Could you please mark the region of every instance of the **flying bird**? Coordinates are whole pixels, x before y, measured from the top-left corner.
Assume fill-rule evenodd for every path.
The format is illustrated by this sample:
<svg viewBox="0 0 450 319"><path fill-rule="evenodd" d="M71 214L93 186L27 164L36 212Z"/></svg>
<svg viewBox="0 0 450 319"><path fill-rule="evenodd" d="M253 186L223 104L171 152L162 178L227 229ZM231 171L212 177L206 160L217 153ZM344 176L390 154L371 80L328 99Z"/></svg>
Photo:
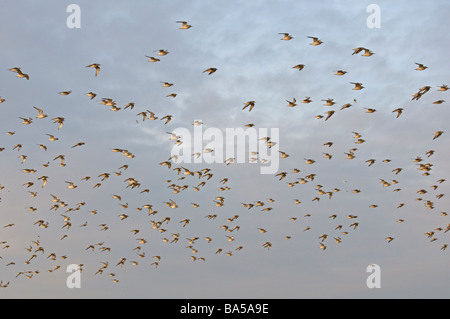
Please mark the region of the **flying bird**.
<svg viewBox="0 0 450 319"><path fill-rule="evenodd" d="M277 34L282 34L283 36L281 39L281 40L288 41L292 39L293 39L293 35L292 37L289 33L279 33Z"/></svg>
<svg viewBox="0 0 450 319"><path fill-rule="evenodd" d="M209 68L203 71L203 73L206 73L207 71L208 75L210 75L218 70L216 69L218 68Z"/></svg>
<svg viewBox="0 0 450 319"><path fill-rule="evenodd" d="M162 120L166 120L164 124L168 124L172 119L173 116L171 115L167 115L159 119Z"/></svg>
<svg viewBox="0 0 450 319"><path fill-rule="evenodd" d="M169 51L163 49L159 49L159 50L153 52L159 52L156 54L160 56L164 56L170 53L169 52Z"/></svg>
<svg viewBox="0 0 450 319"><path fill-rule="evenodd" d="M95 97L98 95L92 92L88 92L86 95L89 97L90 97L91 100L95 98Z"/></svg>
<svg viewBox="0 0 450 319"><path fill-rule="evenodd" d="M316 37L310 36L307 37L313 40L310 44L310 45L317 46L322 44L323 42Z"/></svg>
<svg viewBox="0 0 450 319"><path fill-rule="evenodd" d="M404 109L402 108L398 108L392 111L392 113L398 112L397 113L396 119L397 118L402 114L402 113Z"/></svg>
<svg viewBox="0 0 450 319"><path fill-rule="evenodd" d="M160 59L150 56L146 55L147 58L149 59L148 62L159 62L160 60Z"/></svg>
<svg viewBox="0 0 450 319"><path fill-rule="evenodd" d="M30 79L29 75L25 73L24 73L19 69L16 71L17 73L16 77L21 78L26 78L28 80Z"/></svg>
<svg viewBox="0 0 450 319"><path fill-rule="evenodd" d="M348 71L341 70L337 70L335 74L336 75L341 76L346 74L347 72Z"/></svg>
<svg viewBox="0 0 450 319"><path fill-rule="evenodd" d="M420 63L415 63L418 67L414 70L417 70L422 71L428 68L428 67Z"/></svg>
<svg viewBox="0 0 450 319"><path fill-rule="evenodd" d="M310 103L312 102L311 97L304 97L306 98L302 100L301 103L307 103L305 104Z"/></svg>
<svg viewBox="0 0 450 319"><path fill-rule="evenodd" d="M244 103L244 107L241 109L243 110L247 108L248 107L249 107L249 111L253 111L251 110L253 109L255 105L255 101L248 101Z"/></svg>
<svg viewBox="0 0 450 319"><path fill-rule="evenodd" d="M370 50L368 49L364 49L364 53L360 56L368 57L374 55L374 53Z"/></svg>
<svg viewBox="0 0 450 319"><path fill-rule="evenodd" d="M440 137L444 132L445 131L436 131L434 134L433 140L434 140Z"/></svg>
<svg viewBox="0 0 450 319"><path fill-rule="evenodd" d="M36 118L38 119L42 119L47 117L46 113L45 115L43 111L43 110L34 106L33 108L37 110L39 114L38 115Z"/></svg>
<svg viewBox="0 0 450 319"><path fill-rule="evenodd" d="M354 52L351 54L353 55L357 54L366 49L363 47L358 47L353 49Z"/></svg>
<svg viewBox="0 0 450 319"><path fill-rule="evenodd" d="M349 83L354 84L354 88L351 90L361 90L365 87L361 84L363 83L355 82L351 82Z"/></svg>
<svg viewBox="0 0 450 319"><path fill-rule="evenodd" d="M181 23L182 25L178 28L181 29L188 29L192 27L192 25L189 25L187 21L176 21L176 23Z"/></svg>
<svg viewBox="0 0 450 319"><path fill-rule="evenodd" d="M57 118L53 118L52 121L55 123L59 124L58 129L59 130L61 129L64 123L65 119L66 118L60 117L55 117Z"/></svg>
<svg viewBox="0 0 450 319"><path fill-rule="evenodd" d="M85 67L95 68L95 76L97 76L99 74L100 70L100 64L96 63L92 63L94 64L90 64Z"/></svg>
<svg viewBox="0 0 450 319"><path fill-rule="evenodd" d="M326 115L325 121L327 121L334 113L335 115L335 111L334 110L330 110L326 112L327 116Z"/></svg>
<svg viewBox="0 0 450 319"><path fill-rule="evenodd" d="M335 104L336 102L333 101L335 100L331 98L327 98L329 99L323 100L321 101L325 101L324 105L329 106L331 106Z"/></svg>
<svg viewBox="0 0 450 319"><path fill-rule="evenodd" d="M290 107L294 107L298 104L296 104L296 100L294 97L292 101L287 100L285 101L289 103L288 104L287 106Z"/></svg>

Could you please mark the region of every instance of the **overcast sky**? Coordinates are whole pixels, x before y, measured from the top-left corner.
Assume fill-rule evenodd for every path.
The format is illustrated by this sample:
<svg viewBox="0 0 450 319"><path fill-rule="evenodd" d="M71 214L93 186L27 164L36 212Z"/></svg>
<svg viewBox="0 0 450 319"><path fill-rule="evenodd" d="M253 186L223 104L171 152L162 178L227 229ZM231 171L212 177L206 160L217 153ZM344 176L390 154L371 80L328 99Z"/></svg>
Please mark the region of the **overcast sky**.
<svg viewBox="0 0 450 319"><path fill-rule="evenodd" d="M449 251L441 248L450 242L447 228L448 182L438 183L439 179L450 179L448 132L448 91L437 91L441 85L450 84L448 58L450 35L445 32L450 8L448 1L377 1L380 12L380 28L367 27L368 7L373 1L177 1L79 1L81 28L67 27L69 1L0 1L0 97L5 100L0 106L0 153L0 243L0 280L9 287L0 290L0 298L402 298L450 298L448 282ZM202 120L202 129L242 128L251 122L255 128L279 129L278 148L290 156L280 159L277 173L286 172L286 178L260 172L261 163L172 163L171 168L159 164L169 159L174 143L167 133L181 127L193 131L193 120ZM81 288L68 289L66 283L68 264L82 264ZM381 288L368 289L366 267L375 263L381 268ZM194 172L209 168L213 178L177 174L176 167L185 167ZM357 46L372 50L373 56L351 55ZM102 98L114 99L119 110L100 104ZM137 114L150 109L159 118L153 121ZM411 98L423 86L431 87L418 101ZM424 176L418 164L433 164L429 176ZM51 193L66 204L54 211ZM134 178L142 186L128 189L126 178ZM30 79L16 77L12 67L19 67ZM116 148L130 151L134 159L111 151ZM171 219L155 230L151 224L166 217ZM246 101L256 101L252 111L242 109ZM318 37L324 43L312 47L310 36ZM61 129L51 119L58 117L66 119ZM288 185L314 173L316 179ZM171 184L188 187L174 195ZM43 110L47 117L39 120L34 106ZM187 21L193 28L183 30L177 21ZM99 75L86 65L100 63ZM178 206L175 210L163 204L173 199ZM64 215L70 217L71 229L64 228ZM104 261L109 263L102 274L95 274ZM354 91L352 82L363 83L364 89ZM222 208L215 205L216 197L225 197ZM157 213L149 216L145 207L149 203ZM288 33L294 38L283 42L281 33ZM48 176L47 186L42 187L40 176ZM248 209L241 203L265 204ZM33 122L25 126L20 118L33 118ZM331 98L337 103L328 107L323 100ZM421 63L429 68L418 72L416 63ZM218 68L212 75L202 72L211 67ZM360 133L363 143L357 144L354 132ZM64 155L66 166L60 166L58 155ZM166 115L173 115L169 123L159 120ZM178 243L170 243L175 233L180 234ZM295 107L286 106L294 97L298 101ZM169 55L157 56L160 49L168 50ZM334 196L319 194L319 186ZM354 160L345 156L354 147ZM341 77L334 74L340 69L348 72ZM78 188L68 189L67 181L73 182ZM38 220L48 223L48 228L39 227ZM267 149L263 142L258 143L261 153ZM122 257L127 259L124 266L116 265ZM47 134L53 134L60 140L52 142ZM191 246L187 238L200 237ZM85 95L90 91L97 93L94 99ZM394 109L404 108L398 119ZM22 169L36 169L36 173L24 173ZM325 122L328 110L336 112ZM445 132L433 141L435 131ZM161 59L151 63L146 55ZM433 202L433 209L426 208L426 201ZM315 159L315 164L306 164L305 159ZM100 224L107 224L108 230L102 232ZM302 71L291 67L303 63ZM370 168L366 160L377 159ZM272 244L270 249L262 247L267 241ZM309 96L312 103L300 103ZM193 189L204 180L206 186ZM101 182L102 173L111 175ZM71 90L69 96L57 93ZM134 109L124 106L133 101ZM191 220L184 228L183 219ZM436 151L429 158L425 152ZM390 182L385 188L380 180ZM165 88L162 82L174 83ZM348 102L351 107L340 110ZM216 214L216 219L204 218Z"/></svg>

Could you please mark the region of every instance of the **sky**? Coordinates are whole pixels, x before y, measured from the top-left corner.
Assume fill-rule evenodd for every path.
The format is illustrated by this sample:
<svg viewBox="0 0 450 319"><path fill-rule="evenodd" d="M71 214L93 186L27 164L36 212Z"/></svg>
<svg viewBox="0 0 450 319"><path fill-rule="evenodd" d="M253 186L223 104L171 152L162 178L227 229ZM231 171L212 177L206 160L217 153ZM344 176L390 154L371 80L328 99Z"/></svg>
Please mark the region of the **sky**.
<svg viewBox="0 0 450 319"><path fill-rule="evenodd" d="M15 1L0 0L0 97L5 100L0 106L0 186L0 283L0 298L275 298L292 299L327 298L450 298L448 267L450 263L448 245L448 183L450 170L448 140L448 91L437 90L450 82L448 57L450 35L444 32L450 4L444 0L427 3L416 1L181 1ZM234 163L209 163L207 153L196 163L180 163L170 156L178 151L170 134L176 130L222 132L252 124L257 131L265 128L276 144L271 150L260 140L256 151L246 143L237 144L256 162ZM67 288L70 264L81 265L80 288ZM368 288L368 265L379 265L380 288ZM370 28L367 22L373 12L366 9L372 4L377 4L379 28ZM269 158L278 167L275 174L261 174L262 160ZM80 28L69 28L74 12L66 9L72 4L78 4ZM234 141L212 142L205 138L202 150L212 145L217 150ZM114 100L119 110L101 104L102 97ZM352 54L357 47L368 48L374 55ZM424 86L431 88L416 101L411 97ZM12 67L19 67L30 79L17 77ZM158 120L144 119L140 112L153 112ZM181 137L182 146L190 152L191 140ZM432 164L428 177L418 164ZM310 36L319 38L323 43L312 47ZM256 101L252 110L242 108L247 101ZM128 150L134 157L128 158L114 149ZM137 181L139 187L127 187L129 177ZM193 27L181 30L179 21L186 21ZM38 120L35 107L49 116ZM60 130L52 118L64 117ZM294 38L284 42L280 33L288 33ZM353 83L363 83L363 90L353 90ZM100 63L99 73L86 65ZM32 118L32 123L25 126L20 118ZM355 132L361 134L362 143L356 143ZM345 154L355 147L353 160ZM336 103L331 106L323 105L328 98ZM165 206L172 199L178 208ZM348 71L344 76L334 75L339 70ZM98 94L92 99L85 94L90 91ZM203 71L213 67L218 70L211 74ZM416 62L428 68L419 72ZM180 235L178 242L171 242L175 233ZM286 106L294 97L298 105ZM36 173L24 173L23 169L35 169ZM167 125L161 118L172 115ZM41 176L49 177L43 188ZM393 110L403 108L399 118ZM336 111L325 121L328 110ZM367 159L377 160L369 168ZM59 139L50 142L48 133ZM290 156L281 159L279 150ZM433 140L436 131L445 132ZM57 156L64 155L64 167ZM161 61L149 62L150 55ZM312 103L300 102L310 96ZM255 151L268 156L249 155ZM162 48L170 53L157 55ZM144 206L152 205L153 215ZM303 63L303 70L292 68ZM63 227L66 219L72 227ZM184 175L185 168L194 175ZM67 188L72 181L77 188ZM126 257L123 267L118 262Z"/></svg>

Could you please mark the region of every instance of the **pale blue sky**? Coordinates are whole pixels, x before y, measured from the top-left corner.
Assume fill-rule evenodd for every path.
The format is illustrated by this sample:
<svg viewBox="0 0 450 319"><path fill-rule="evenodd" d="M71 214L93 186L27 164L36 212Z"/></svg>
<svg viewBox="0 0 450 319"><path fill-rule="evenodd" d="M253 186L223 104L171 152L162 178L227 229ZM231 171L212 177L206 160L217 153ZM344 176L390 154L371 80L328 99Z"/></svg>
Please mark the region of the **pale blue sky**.
<svg viewBox="0 0 450 319"><path fill-rule="evenodd" d="M0 105L0 167L0 199L0 241L6 241L0 252L0 281L11 283L7 289L0 289L0 298L121 298L448 298L448 250L439 249L449 242L448 232L435 230L450 223L448 216L442 216L449 204L448 197L435 198L448 192L448 181L437 185L437 179L450 179L448 159L448 101L436 106L432 101L448 99L448 92L437 92L438 86L450 83L448 57L450 35L445 31L450 8L447 1L377 1L381 11L381 29L369 29L366 24L368 1L177 1L77 1L81 9L81 29L69 29L66 25L68 1L0 1L0 96L7 100ZM167 133L180 126L191 130L193 120L202 119L205 128L236 128L252 122L257 127L280 128L280 149L291 156L280 160L280 171L289 172L285 179L259 173L259 164L186 164L193 172L209 166L215 176L197 193L193 189L202 179L190 176L179 182L177 173L158 164L168 159L173 145ZM71 263L84 264L81 289L67 289L65 268ZM366 288L367 266L373 263L381 266L381 289ZM172 114L173 120L165 126L161 120L142 122L136 113L151 109L159 117ZM434 166L430 176L423 176L412 159L418 156ZM34 106L42 108L49 117L23 126L19 117L36 117ZM24 263L32 254L25 250L38 238L43 249L28 265ZM113 98L122 109L115 113L99 103L101 98ZM259 200L274 208L269 212L241 206ZM151 222L172 217L163 234L152 228ZM289 188L287 184L312 173L316 174L316 180ZM171 52L157 63L150 63L145 55L154 56L160 48ZM352 56L353 49L362 46L374 51L373 57ZM54 212L50 194L60 197L69 205ZM8 69L17 66L30 75L30 80L16 78ZM339 188L331 200L316 192L318 183L327 191ZM110 151L115 148L127 149L137 156L131 160ZM432 88L418 101L411 101L412 95L425 85ZM158 214L150 216L135 209L151 203ZM101 242L112 251L86 250L87 245ZM190 187L174 195L167 181ZM128 176L142 183L138 190L125 187ZM67 119L60 131L50 120L58 115ZM171 245L161 239L180 232L180 242ZM337 112L327 121L314 118L332 108ZM112 174L97 190L92 188L104 172ZM141 246L146 258L137 257L138 238L149 241ZM65 230L61 213L70 216L73 228ZM254 111L241 110L245 101L256 100ZM185 20L194 26L188 30L179 30L178 20ZM346 160L344 152L358 147L354 160ZM359 132L367 142L356 145L352 132ZM379 179L398 180L400 184L383 187ZM103 262L110 262L103 275L93 275ZM324 43L314 48L308 36L318 36ZM173 210L162 203L173 198L180 208ZM225 196L225 205L217 208L213 201L218 196ZM53 159L59 154L66 155L66 168ZM240 226L240 231L224 232L221 225ZM99 77L86 64L101 63ZM289 32L294 38L289 41L281 41L279 32ZM46 230L32 224L41 219L50 223ZM38 176L49 176L48 186L42 189ZM328 234L325 251L320 250L321 234ZM363 82L364 90L354 91L350 82ZM78 211L64 213L64 209L86 202ZM350 214L357 215L358 229L351 228ZM400 106L406 110L397 120L392 111ZM336 100L333 108L322 105L327 97ZM193 254L186 238L197 237ZM78 189L68 190L64 181L74 181ZM17 273L39 270L31 279ZM202 71L213 66L219 70L210 76ZM293 108L285 106L294 96L299 104ZM424 233L434 230L436 240L431 242ZM425 71L416 71L416 62L429 66ZM128 259L124 268L115 265L123 256ZM157 270L152 264L156 255L162 256ZM53 134L61 140L51 143L45 134ZM38 169L36 174L22 174L24 168ZM99 95L91 101L85 94L91 90ZM115 176L122 164L129 164L129 169ZM428 210L423 203L432 200L436 208ZM439 139L433 140L434 131L446 131ZM274 244L269 251L261 246L266 240ZM341 68L349 72L341 77L333 74ZM175 83L171 88L162 87L161 80ZM305 165L305 157L317 160L314 165ZM306 65L302 72L291 68L301 63ZM364 162L372 157L378 161L370 167ZM314 101L309 104L299 103L308 95ZM71 145L83 141L87 145L71 149ZM185 227L179 222L187 217L192 221ZM99 231L102 222L109 226L109 231ZM136 103L133 110L123 108L129 102ZM435 154L428 159L424 152L435 149ZM378 111L368 115L363 108L374 108ZM207 214L217 214L215 221L204 218ZM22 185L32 180L36 184L28 189ZM18 157L23 154L29 157L24 165ZM334 155L331 160L323 158L324 151ZM192 254L207 260L192 262ZM115 273L119 283L113 283L109 273ZM399 166L404 170L396 176L392 171ZM232 215L240 215L236 221L226 222ZM20 142L23 146L21 151L11 149ZM56 254L57 260L46 259L51 252ZM46 144L48 151L39 150L38 144ZM346 103L354 104L349 109L339 110ZM130 217L123 221L117 216L124 213ZM342 237L342 243L335 244L333 237ZM83 176L91 176L90 181L79 181ZM31 206L38 208L35 213L26 210ZM57 93L72 90L67 97ZM33 199L27 191L39 192ZM322 145L333 140L331 149ZM230 191L218 191L227 184ZM291 173L294 167L302 171L297 174ZM175 91L177 98L165 97ZM228 184L218 182L228 176ZM387 236L396 238L388 245ZM140 228L137 236L129 232ZM49 160L49 168L40 167ZM149 194L139 192L149 187ZM205 235L214 239L208 244ZM123 201L111 198L117 194ZM426 188L427 194L416 193ZM233 234L235 241L226 241Z"/></svg>

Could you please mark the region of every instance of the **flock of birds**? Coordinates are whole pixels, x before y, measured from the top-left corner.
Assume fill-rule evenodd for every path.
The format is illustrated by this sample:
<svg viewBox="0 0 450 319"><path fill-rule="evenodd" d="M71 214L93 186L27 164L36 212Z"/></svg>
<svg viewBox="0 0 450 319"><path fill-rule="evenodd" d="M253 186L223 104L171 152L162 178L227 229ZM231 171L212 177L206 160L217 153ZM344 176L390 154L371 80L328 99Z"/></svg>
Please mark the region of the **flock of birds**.
<svg viewBox="0 0 450 319"><path fill-rule="evenodd" d="M205 241L212 246L215 240L214 235L185 237L181 231L189 227L193 217L163 216L158 211L161 205L157 202L145 204L135 208L125 201L122 195L114 194L111 199L119 202L123 213L108 217L124 223L131 215L129 210L134 209L141 214L148 217L148 221L139 229L133 229L129 232L137 244L132 251L133 257L123 257L113 261L102 261L95 271L95 275L107 274L115 284L119 281L116 271L128 265L137 266L146 256L146 248L149 243L148 239L140 235L146 231L142 228L150 228L161 234L163 242L169 244L183 243L189 251L189 259L193 261L207 261L207 256L201 254L197 244L199 240ZM43 168L22 168L22 173L30 176L31 180L22 185L24 192L37 201L51 202L49 209L50 215L41 212L38 204L25 208L33 226L42 228L42 232L51 227L57 227L64 232L58 241L66 241L82 227L93 227L101 232L114 232L108 220L93 226L88 226L88 220L80 225L73 223L73 217L89 203L83 202L70 206L65 199L55 194L41 195L52 179L47 173L38 177L41 171L49 172L48 168L55 162L61 167L67 167L66 155L58 154L42 164ZM7 239L8 234L7 229L13 229L17 226L13 221L2 224L0 259L4 261L3 267L18 267L15 279L30 279L41 273L40 269L31 269L35 260L44 259L51 261L68 259L67 255L58 255L43 245L39 235L23 248L28 254L25 258L21 255L8 255L8 251L14 244ZM219 192L226 192L230 190L230 177L217 178L212 168L190 169L179 164L176 155L161 161L159 165L169 170L174 178L164 181L174 197L188 189L198 192L212 182ZM84 176L77 181L65 181L64 187L71 190L88 187L98 189L115 177L124 176L133 162L129 161L111 172L102 172L95 176ZM241 215L237 211L224 217L224 209L217 208L217 212L208 213L203 217L210 221L221 220L219 228L229 243L234 242L242 231L241 226L235 223ZM357 215L349 214L344 217L351 221L346 227L342 224L335 225L335 234L322 233L318 238L318 249L327 250L331 236L336 244L342 243L349 232L358 228L359 220ZM49 143L58 143L57 133L64 128L65 118L61 116L49 116L44 109L34 106L35 114L20 118L22 125L31 125L38 120L51 119L57 131L51 134L44 133ZM318 176L314 173L301 176L301 169L294 168L289 171L281 171L275 175L276 181L287 181L287 187L295 187L302 184L312 183ZM265 212L276 210L275 198L242 203L242 215L249 211L259 210ZM170 124L174 114L157 115L151 110L141 110L136 115L136 123L159 120L164 125ZM430 176L433 165L423 159L432 157L436 151L431 149L413 159L414 163L424 176ZM331 199L342 190L337 187L328 188L322 185L314 185L317 195L310 200L318 202L324 197ZM125 189L131 189L144 195L150 193L150 188L142 185L138 178L128 177L123 180ZM132 101L122 107L112 98L101 98L100 104L111 108L115 112L126 109L133 110L136 104ZM84 251L99 251L106 254L114 250L106 240L95 243L86 243ZM222 254L230 256L245 248L241 243L234 248L219 246L213 247L214 254ZM11 145L3 138L0 153L6 150L21 152L22 148L30 148L25 142ZM424 233L432 241L437 241L439 232L445 233L450 230L450 223ZM159 49L154 56L145 55L149 63L158 63L169 53L168 49ZM316 115L317 119L327 121L338 111L350 108L352 103L341 105L340 110L327 110L324 115ZM420 189L416 192L420 195L424 195L436 190L447 180L440 178L431 186L431 190ZM32 77L19 67L14 67L9 69L18 77L32 82ZM152 260L147 264L156 269L164 260L164 256L156 255L146 258ZM369 59L374 53L370 49L359 47L354 49L352 55L360 54ZM412 96L412 100L418 100L431 90L432 86L423 86ZM164 208L179 209L179 200L170 198L162 202ZM114 148L112 152L120 154L130 160L136 155L124 148ZM242 109L251 112L257 107L254 99L243 103ZM94 70L93 76L98 77L101 72L101 63L93 63L85 66ZM419 197L415 200L422 202L427 209L434 209L435 204L432 200ZM215 207L223 207L226 203L225 196L216 196L213 200ZM380 179L380 184L384 187L396 187L397 180ZM362 144L366 142L361 133L352 132L355 144ZM183 142L181 137L169 132L170 136L169 140L179 145ZM270 240L262 240L260 244L263 249L269 250L274 246ZM357 147L346 152L346 159L352 160L356 157ZM214 66L201 71L210 77L219 70ZM0 278L0 287L4 288L9 287L12 279ZM308 36L312 41L310 45L319 46L324 43L317 37ZM19 161L24 166L32 155L20 154ZM364 90L364 83L350 82L353 86L352 90ZM8 191L8 181L0 180L0 192ZM180 25L179 29L186 30L193 26L184 21L177 21ZM268 137L261 139L269 149L275 142ZM430 142L441 137L444 131L438 130L430 138ZM337 103L331 98L322 100L325 106L332 106ZM397 108L392 111L397 119L402 115L404 108ZM288 107L296 107L298 101L294 98L286 101ZM254 231L261 234L270 233L270 229L258 227ZM281 33L283 41L290 41L294 37L287 33ZM371 158L364 161L368 168L379 160ZM86 142L77 142L70 147L79 149L85 146ZM52 273L63 267L59 264L45 270ZM1 107L8 107L7 97L0 97ZM450 88L446 85L439 85L436 91L445 92ZM48 152L48 146L43 142L37 146L44 152ZM304 70L305 64L298 64L291 68L300 71ZM317 161L311 158L305 158L305 164L314 165ZM341 77L347 74L347 70L337 70L335 75ZM417 62L417 71L424 71L428 67ZM91 100L97 97L97 93L89 92L85 95ZM280 157L284 159L290 156L286 151L279 151ZM333 155L328 151L323 153L325 159L331 160ZM311 97L305 97L300 103L307 104L312 102ZM328 149L332 149L334 143L330 141L322 145ZM402 166L392 171L396 176L403 171ZM260 160L255 152L251 154L251 161ZM72 90L57 92L61 95L70 95ZM288 221L295 222L301 216L291 216ZM303 201L299 199L293 199L293 205L299 205ZM96 209L91 209L90 215L102 214ZM384 239L389 243L396 239L392 235ZM234 162L234 158L226 159L225 164L229 165ZM174 83L162 82L163 87L171 87ZM338 215L334 213L329 216L329 220L335 220ZM375 113L376 109L366 108L366 113ZM199 203L191 202L193 208L202 207ZM438 201L445 195L440 193L435 195ZM177 98L177 93L170 93L167 97ZM445 100L441 99L432 103L441 105ZM440 249L445 250L449 244L442 243ZM202 121L194 121L192 125L202 125ZM5 134L12 137L16 131L10 131ZM362 191L354 188L351 193L357 194ZM403 207L406 203L399 203L397 208ZM382 162L389 163L391 159L383 159ZM307 226L302 231L308 231L312 228ZM397 222L403 223L406 219L398 219ZM285 239L290 240L292 235L286 235ZM256 124L250 123L244 126L251 127ZM379 206L374 204L369 207L374 209ZM401 188L396 188L393 192L400 192ZM447 212L441 212L441 216L447 216ZM205 149L204 154L214 150ZM203 154L191 154L198 157ZM88 186L88 182L93 180L92 184Z"/></svg>

